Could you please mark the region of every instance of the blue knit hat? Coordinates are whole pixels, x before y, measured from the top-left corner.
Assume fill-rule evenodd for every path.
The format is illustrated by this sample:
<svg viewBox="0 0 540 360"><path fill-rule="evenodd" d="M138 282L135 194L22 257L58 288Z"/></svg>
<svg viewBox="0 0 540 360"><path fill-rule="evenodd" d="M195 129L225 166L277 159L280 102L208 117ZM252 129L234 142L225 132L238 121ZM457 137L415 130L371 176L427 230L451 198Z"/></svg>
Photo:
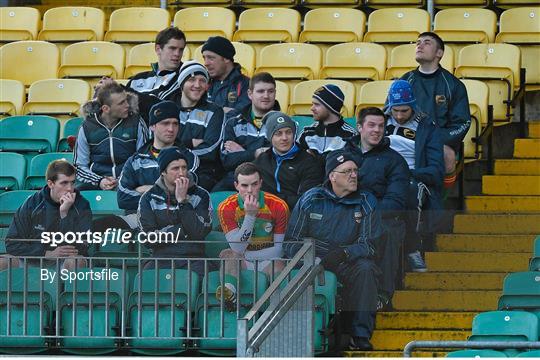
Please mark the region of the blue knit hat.
<svg viewBox="0 0 540 360"><path fill-rule="evenodd" d="M416 100L412 89L408 81L402 80L396 80L390 86L387 99L387 103L385 109L385 113L389 114L393 106L399 106L410 105L415 111L416 104Z"/></svg>

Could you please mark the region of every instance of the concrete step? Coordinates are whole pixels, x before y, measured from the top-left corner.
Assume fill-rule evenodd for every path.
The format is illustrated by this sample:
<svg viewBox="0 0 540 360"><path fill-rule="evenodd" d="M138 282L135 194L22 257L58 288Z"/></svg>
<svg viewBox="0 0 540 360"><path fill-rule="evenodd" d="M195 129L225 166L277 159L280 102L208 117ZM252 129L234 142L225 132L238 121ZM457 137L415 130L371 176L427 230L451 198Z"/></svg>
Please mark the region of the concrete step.
<svg viewBox="0 0 540 360"><path fill-rule="evenodd" d="M425 258L429 272L448 272L452 273L459 272L498 272L502 273L511 272L526 271L529 263L530 253L502 253L480 252L427 252Z"/></svg>
<svg viewBox="0 0 540 360"><path fill-rule="evenodd" d="M492 235L470 234L438 234L436 240L436 250L447 252L459 251L464 252L507 252L510 250L513 252L524 252L530 254L536 235Z"/></svg>
<svg viewBox="0 0 540 360"><path fill-rule="evenodd" d="M398 358L403 357L403 351L372 351L368 352L352 351L346 351L342 353L342 357L351 357L370 358L374 357L381 358L388 358L386 357ZM412 357L433 358L446 357L447 352L432 352L426 351L412 351Z"/></svg>
<svg viewBox="0 0 540 360"><path fill-rule="evenodd" d="M529 122L528 125L529 132L528 137L531 138L540 138L540 122Z"/></svg>
<svg viewBox="0 0 540 360"><path fill-rule="evenodd" d="M513 153L514 158L540 158L540 139L515 139L514 144L514 155Z"/></svg>
<svg viewBox="0 0 540 360"><path fill-rule="evenodd" d="M459 214L454 216L454 227L453 232L457 234L533 234L535 235L540 233L540 215L536 214L532 215L519 214L519 215L473 214Z"/></svg>
<svg viewBox="0 0 540 360"><path fill-rule="evenodd" d="M435 272L431 272L423 273L407 273L404 280L405 285L405 289L410 290L501 290L504 277L508 274L504 273L459 273Z"/></svg>
<svg viewBox="0 0 540 360"><path fill-rule="evenodd" d="M540 212L540 196L523 196L515 195L513 196L467 196L465 200L465 204L467 211L476 212L518 212L529 213Z"/></svg>
<svg viewBox="0 0 540 360"><path fill-rule="evenodd" d="M446 311L475 312L495 310L498 304L498 298L502 292L494 290L462 291L421 290L400 290L395 292L392 303L395 310L400 311Z"/></svg>
<svg viewBox="0 0 540 360"><path fill-rule="evenodd" d="M486 195L540 195L540 176L524 176L516 175L512 176L504 175L486 175L482 177L482 193Z"/></svg>
<svg viewBox="0 0 540 360"><path fill-rule="evenodd" d="M477 312L378 312L376 319L376 325L378 330L458 330L462 331L471 329L473 319Z"/></svg>
<svg viewBox="0 0 540 360"><path fill-rule="evenodd" d="M540 175L540 160L536 159L513 159L509 160L505 159L506 160L495 160L494 173L497 175Z"/></svg>
<svg viewBox="0 0 540 360"><path fill-rule="evenodd" d="M375 330L371 339L371 343L373 344L373 348L379 350L393 350L402 351L406 344L415 340L435 341L452 340L466 340L470 333L469 331L414 331L392 330Z"/></svg>

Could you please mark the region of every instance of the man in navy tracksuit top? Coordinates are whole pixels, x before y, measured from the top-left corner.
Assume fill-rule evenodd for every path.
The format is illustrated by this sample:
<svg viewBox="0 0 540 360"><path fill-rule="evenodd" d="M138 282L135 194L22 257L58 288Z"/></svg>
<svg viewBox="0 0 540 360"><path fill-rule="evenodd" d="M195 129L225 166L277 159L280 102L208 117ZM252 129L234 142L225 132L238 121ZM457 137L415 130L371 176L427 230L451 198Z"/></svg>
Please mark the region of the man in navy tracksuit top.
<svg viewBox="0 0 540 360"><path fill-rule="evenodd" d="M158 157L160 176L153 186L143 194L139 202L138 217L140 228L145 232L151 232L170 233L176 242L147 243L147 246L153 249L153 257L160 258L183 258L204 257L204 239L211 229L211 213L212 209L208 192L202 188L196 185L194 178L189 172L189 159L185 156L185 152L175 147L171 147L162 150ZM163 260L157 262L159 268L168 268L172 265L176 268L185 268L189 265L187 260ZM204 275L204 261L194 259L191 263L191 269L201 275ZM149 268L154 268L156 264L152 259L144 267Z"/></svg>
<svg viewBox="0 0 540 360"><path fill-rule="evenodd" d="M377 299L377 278L380 272L374 261L376 247L382 232L379 212L374 210L378 201L370 192L358 191L358 166L361 160L356 153L342 149L330 153L326 160L326 182L323 186L310 189L302 196L293 210L285 237L285 253L291 259L299 249L306 238L314 238L316 255L325 269L335 273L345 289L344 307L347 318L351 319L351 338L349 346L350 350L371 350L372 346L369 340L373 331Z"/></svg>
<svg viewBox="0 0 540 360"><path fill-rule="evenodd" d="M179 77L182 92L180 114L180 129L178 135L178 141L199 157L200 163L198 174L198 184L209 192L222 175L222 169L219 154L222 136L224 117L223 109L215 104L207 101L205 95L208 86L209 76L205 66L193 61L184 63L181 69Z"/></svg>
<svg viewBox="0 0 540 360"><path fill-rule="evenodd" d="M148 139L148 130L143 120L139 115L136 95L126 92L123 87L116 83L111 81L98 89L95 99L88 102L84 105L82 111L84 119L79 131L74 152L74 163L77 169L77 179L81 185L77 187L81 190L110 190L115 189L124 164L130 156L134 154Z"/></svg>

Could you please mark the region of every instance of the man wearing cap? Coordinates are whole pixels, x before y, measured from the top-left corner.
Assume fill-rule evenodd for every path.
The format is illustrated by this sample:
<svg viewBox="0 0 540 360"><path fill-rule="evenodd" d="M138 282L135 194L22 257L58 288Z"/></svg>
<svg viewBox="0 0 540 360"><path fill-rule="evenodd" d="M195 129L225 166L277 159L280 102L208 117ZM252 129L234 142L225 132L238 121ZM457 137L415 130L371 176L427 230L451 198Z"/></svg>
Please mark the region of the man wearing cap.
<svg viewBox="0 0 540 360"><path fill-rule="evenodd" d="M460 151L461 144L469 129L471 121L468 97L465 85L449 71L440 66L440 62L444 54L444 42L436 33L426 32L419 35L416 44L416 53L415 58L420 67L403 75L401 79L408 81L411 85L419 106L436 124L444 145L444 154L445 170L444 187L449 188L456 182L456 154Z"/></svg>
<svg viewBox="0 0 540 360"><path fill-rule="evenodd" d="M419 110L410 84L404 80L395 80L390 87L387 99L386 113L389 117L386 127L386 134L390 140L390 147L399 153L407 162L411 175L407 195L407 206L405 248L411 270L417 272L426 272L427 268L420 254L421 244L418 232L421 218L434 221L434 217L427 219L422 214L422 210L429 209L430 211L442 209L442 200L441 195L444 173L443 144L438 132L435 120ZM430 232L434 232L435 223L430 223L427 228ZM396 257L395 261L400 261Z"/></svg>
<svg viewBox="0 0 540 360"><path fill-rule="evenodd" d="M222 170L219 154L219 148L222 138L224 115L222 108L208 101L205 96L208 86L209 76L205 67L201 64L194 61L189 61L182 66L179 78L182 94L180 112L180 129L177 137L178 141L199 157L200 163L198 174L198 184L209 192L221 176Z"/></svg>
<svg viewBox="0 0 540 360"><path fill-rule="evenodd" d="M305 193L300 199L292 212L285 237L284 251L287 257L292 258L308 238L314 239L316 257L320 258L325 269L334 272L343 285L345 318L351 320L351 337L349 345L350 350L373 350L369 339L373 333L377 298L377 278L380 272L374 261L376 247L382 232L379 212L374 210L378 202L370 192L358 191L358 169L361 159L358 155L345 149L329 153L326 160L326 180L323 186L313 188Z"/></svg>
<svg viewBox="0 0 540 360"><path fill-rule="evenodd" d="M288 207L293 209L300 196L308 190L321 184L323 179L323 168L313 155L302 149L295 143L296 123L287 115L278 111L271 111L264 116L263 121L266 125L266 136L272 146L255 159L254 163L258 166L263 180L262 189L278 196L287 202Z"/></svg>
<svg viewBox="0 0 540 360"><path fill-rule="evenodd" d="M160 176L152 187L142 195L138 208L138 219L141 230L147 233L152 232L167 233L174 239L174 243L164 241L145 244L153 250L153 257L172 258L204 257L204 239L211 229L211 213L212 209L208 192L194 183L193 175L189 171L190 163L185 151L175 147L170 147L160 151L157 161L159 166ZM168 268L172 265L176 268L186 268L189 260L183 259L173 261L169 260L156 261L151 260L146 264L145 268L164 268ZM192 270L201 275L204 275L204 262L200 260L193 260L190 265Z"/></svg>
<svg viewBox="0 0 540 360"><path fill-rule="evenodd" d="M312 153L325 156L328 152L340 149L344 147L346 143L345 139L349 138L357 134L356 130L345 122L340 113L345 97L342 91L338 86L331 84L327 84L316 90L313 95L311 111L316 122L313 125L305 127L298 137L298 143L301 148L306 150L311 149Z"/></svg>
<svg viewBox="0 0 540 360"><path fill-rule="evenodd" d="M249 78L242 74L240 64L234 62L235 49L232 43L226 38L218 36L209 37L202 47L202 52L204 63L210 75L211 81L207 96L208 100L222 107L226 113L233 109L241 110L249 104L250 100L247 94L249 83Z"/></svg>

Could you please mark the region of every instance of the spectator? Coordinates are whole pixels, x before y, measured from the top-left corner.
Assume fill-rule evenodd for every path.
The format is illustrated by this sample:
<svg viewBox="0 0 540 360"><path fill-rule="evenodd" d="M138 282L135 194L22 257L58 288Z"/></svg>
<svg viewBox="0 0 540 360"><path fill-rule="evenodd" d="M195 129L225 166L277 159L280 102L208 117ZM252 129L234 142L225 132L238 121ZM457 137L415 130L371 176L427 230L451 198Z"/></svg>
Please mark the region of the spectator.
<svg viewBox="0 0 540 360"><path fill-rule="evenodd" d="M302 196L293 210L285 238L285 253L291 259L309 237L315 242L316 257L322 259L321 263L325 269L334 272L344 287L344 318L351 319L351 337L349 345L350 350L368 351L373 349L369 340L373 331L377 299L378 276L380 271L374 261L376 247L382 232L379 213L374 210L377 204L376 198L368 192L358 191L358 166L361 159L353 152L342 149L329 153L326 162L326 180L323 186L311 189Z"/></svg>
<svg viewBox="0 0 540 360"><path fill-rule="evenodd" d="M82 113L84 120L79 130L74 151L74 160L77 170L77 178L80 190L91 190L95 189L110 190L115 189L124 164L130 156L134 154L148 139L148 130L144 122L138 113L137 98L134 94L128 93L117 83L112 81L98 88L95 99L89 101L82 107Z"/></svg>
<svg viewBox="0 0 540 360"><path fill-rule="evenodd" d="M154 268L156 264L160 268L187 268L188 258L204 257L204 239L211 229L211 206L208 192L194 183L193 176L188 170L191 166L185 152L174 146L161 150L157 160L159 165L160 176L153 186L143 194L139 202L138 213L139 227L145 232L154 232L167 233L174 238L175 243L147 243L149 247L153 249L153 257L170 258L182 258L177 260L150 260L145 265L146 269ZM191 269L200 275L204 276L204 260L192 260Z"/></svg>
<svg viewBox="0 0 540 360"><path fill-rule="evenodd" d="M237 290L234 285L239 275L238 260L240 260L241 269L254 270L257 265L257 271L262 271L271 276L281 271L285 265L283 261L275 260L282 257L282 245L289 215L289 211L285 202L279 198L261 190L262 180L258 168L251 162L240 164L235 171L235 184L238 194L231 195L218 206L218 214L222 229L229 244L230 248L222 251L219 258L230 259L224 262L226 276L223 296L228 310L235 311L236 294ZM219 286L216 291L216 298L220 300L223 287Z"/></svg>
<svg viewBox="0 0 540 360"><path fill-rule="evenodd" d="M411 85L419 106L438 127L444 146L444 155L445 169L444 188L452 187L456 180L456 156L459 152L461 144L469 129L471 122L468 98L466 89L463 83L450 72L439 65L444 53L444 42L437 34L430 32L425 32L419 35L416 44L416 61L420 64L418 68L403 75L401 79L408 81Z"/></svg>
<svg viewBox="0 0 540 360"><path fill-rule="evenodd" d="M210 75L211 81L207 96L208 100L223 108L224 112L227 113L234 108L239 111L246 107L250 101L247 92L249 85L249 78L242 74L240 64L234 62L235 49L232 43L226 38L218 36L209 37L202 47L202 54L204 59L204 63Z"/></svg>
<svg viewBox="0 0 540 360"><path fill-rule="evenodd" d="M266 135L272 146L262 153L254 162L258 167L263 181L262 189L275 195L284 200L290 208L294 208L301 195L308 190L321 184L324 176L323 170L315 156L300 148L295 144L296 124L288 115L277 111L271 111L264 116L263 121L266 126Z"/></svg>
<svg viewBox="0 0 540 360"><path fill-rule="evenodd" d="M214 187L213 191L234 190L234 171L237 166L245 162L252 161L268 148L270 144L267 139L265 125L262 119L270 110L281 110L276 99L276 84L274 78L268 73L264 72L258 74L251 78L248 91L248 96L251 101L242 111L232 110L227 114L227 119L224 128L224 134L223 143L221 149L221 160L226 173L225 177Z"/></svg>

